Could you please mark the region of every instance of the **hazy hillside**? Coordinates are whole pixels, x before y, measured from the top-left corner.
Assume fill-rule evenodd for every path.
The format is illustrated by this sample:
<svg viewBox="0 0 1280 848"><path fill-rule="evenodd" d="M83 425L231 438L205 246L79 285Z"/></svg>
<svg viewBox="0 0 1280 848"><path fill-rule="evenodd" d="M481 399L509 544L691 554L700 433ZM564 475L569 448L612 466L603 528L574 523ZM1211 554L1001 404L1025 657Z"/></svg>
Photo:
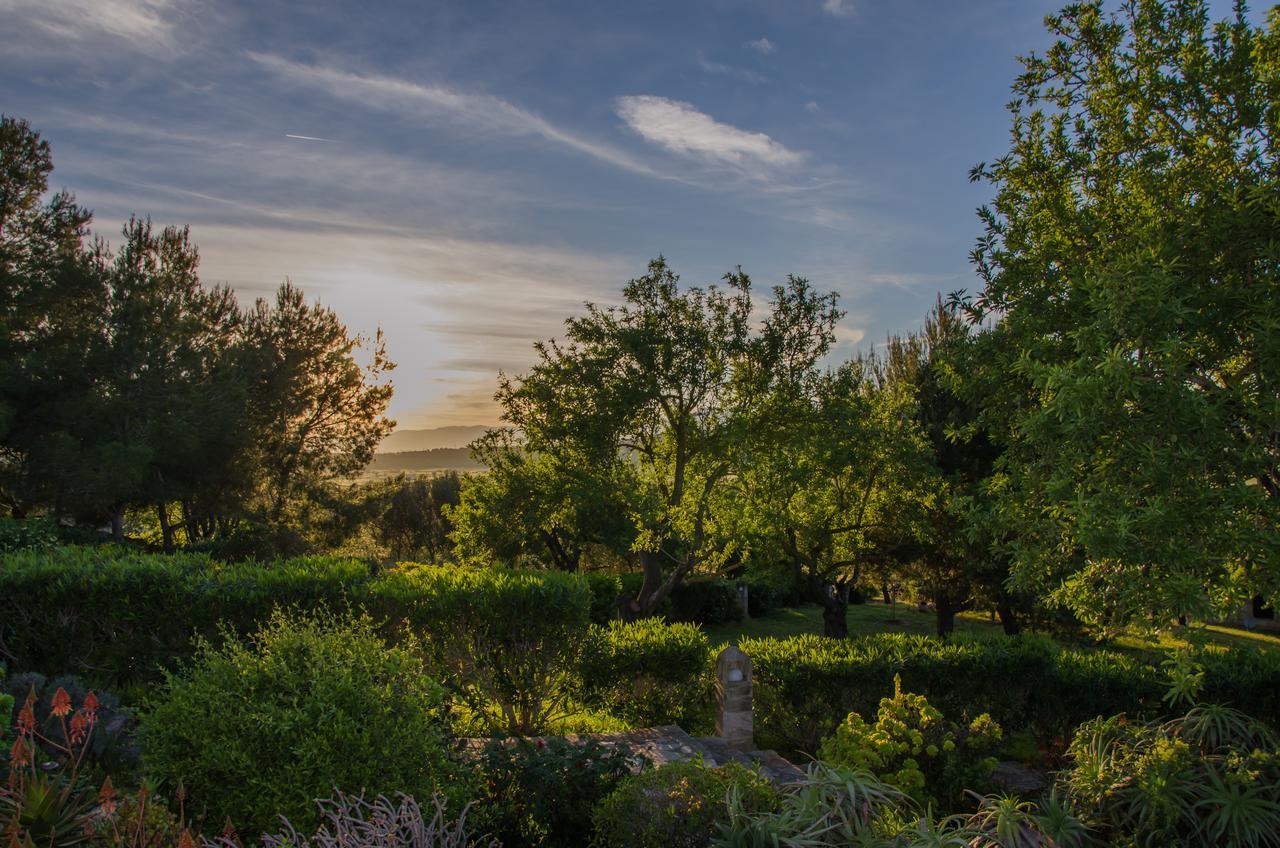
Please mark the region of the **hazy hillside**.
<svg viewBox="0 0 1280 848"><path fill-rule="evenodd" d="M383 440L377 452L384 454L393 453L427 451L439 449L463 448L484 433L488 428L484 426L474 425L472 426L449 426L436 428L396 430Z"/></svg>
<svg viewBox="0 0 1280 848"><path fill-rule="evenodd" d="M385 453L378 453L364 471L365 476L383 477L403 472L412 473L452 470L464 471L484 468L473 460L466 448L439 448L428 450Z"/></svg>

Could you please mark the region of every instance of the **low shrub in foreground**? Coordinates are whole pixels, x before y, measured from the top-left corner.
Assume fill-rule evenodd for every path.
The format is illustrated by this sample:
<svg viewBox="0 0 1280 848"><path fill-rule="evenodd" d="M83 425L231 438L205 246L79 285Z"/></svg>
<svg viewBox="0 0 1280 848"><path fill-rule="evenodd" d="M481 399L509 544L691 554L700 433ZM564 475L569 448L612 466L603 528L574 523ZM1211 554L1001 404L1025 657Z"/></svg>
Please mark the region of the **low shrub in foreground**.
<svg viewBox="0 0 1280 848"><path fill-rule="evenodd" d="M1061 778L1082 816L1104 844L1118 846L1171 845L1263 846L1280 844L1280 749L1271 730L1238 711L1215 705L1199 705L1181 717L1162 724L1128 719L1123 715L1091 720L1080 727L1068 748L1073 765Z"/></svg>
<svg viewBox="0 0 1280 848"><path fill-rule="evenodd" d="M374 632L369 619L339 617L331 621L276 613L248 640L230 636L221 648L200 640L194 658L167 678L142 722L143 757L151 777L170 785L184 785L192 809L208 812L210 821L221 822L226 816L247 837L268 830L282 814L305 830L320 822L313 800L329 796L335 787L344 791L380 793L406 792L424 798L439 790L458 800L469 794L464 776L449 754L450 736L446 690L431 680L416 653L405 647L390 647Z"/></svg>
<svg viewBox="0 0 1280 848"><path fill-rule="evenodd" d="M829 764L870 772L922 803L941 803L946 810L959 808L963 791L981 789L998 762L992 756L1002 738L1001 727L987 714L982 714L963 726L950 722L922 696L903 692L900 678L895 678L894 696L882 700L874 723L869 723L854 712L821 745L818 758Z"/></svg>
<svg viewBox="0 0 1280 848"><path fill-rule="evenodd" d="M698 762L667 765L626 779L598 805L593 816L595 835L592 845L598 848L698 848L709 845L729 816L729 797L735 797L741 809L759 812L772 809L776 803L776 791L768 781L757 773L735 763L712 769Z"/></svg>
<svg viewBox="0 0 1280 848"><path fill-rule="evenodd" d="M485 786L474 817L505 846L559 846L574 848L588 842L591 831L591 813L596 804L630 774L630 750L625 746L608 747L595 740L576 742L554 737L543 739L521 738L510 740L494 739L486 747L480 762Z"/></svg>
<svg viewBox="0 0 1280 848"><path fill-rule="evenodd" d="M593 626L584 641L580 672L585 700L592 705L606 709L633 725L642 727L678 724L688 729L707 723L711 701L709 670L710 645L708 638L698 627L688 624L669 624L657 618L631 622L615 621L606 626Z"/></svg>

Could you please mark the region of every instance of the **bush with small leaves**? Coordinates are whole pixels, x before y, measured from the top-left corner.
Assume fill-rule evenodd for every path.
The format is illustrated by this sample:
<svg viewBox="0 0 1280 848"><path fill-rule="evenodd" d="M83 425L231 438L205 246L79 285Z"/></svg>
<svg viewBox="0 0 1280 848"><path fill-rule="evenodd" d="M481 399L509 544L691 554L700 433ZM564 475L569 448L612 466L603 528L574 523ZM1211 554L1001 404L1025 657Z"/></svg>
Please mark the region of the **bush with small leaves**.
<svg viewBox="0 0 1280 848"><path fill-rule="evenodd" d="M698 762L668 764L653 771L643 772L624 781L598 805L593 816L595 835L592 845L596 848L701 848L710 844L728 818L730 797L741 809L757 812L772 810L778 795L770 782L755 772L733 762L715 769Z"/></svg>
<svg viewBox="0 0 1280 848"><path fill-rule="evenodd" d="M882 700L874 724L868 723L857 713L852 713L821 746L818 759L831 764L871 772L920 802L940 802L953 809L965 790L980 789L997 762L992 756L1002 737L1001 727L985 713L963 726L945 720L941 712L930 705L924 696L903 692L900 677L895 677L894 696Z"/></svg>
<svg viewBox="0 0 1280 848"><path fill-rule="evenodd" d="M697 626L684 623L670 624L660 619L643 619L635 622L614 621L605 627L593 626L584 640L580 668L585 701L592 706L606 709L635 726L678 724L690 730L710 723L711 681L709 674L711 653L709 639Z"/></svg>
<svg viewBox="0 0 1280 848"><path fill-rule="evenodd" d="M590 839L591 815L595 805L631 773L632 755L626 745L606 746L595 740L572 741L557 737L542 738L494 739L485 748L480 762L485 785L475 813L477 819L505 845L536 846L581 846Z"/></svg>
<svg viewBox="0 0 1280 848"><path fill-rule="evenodd" d="M194 659L169 676L142 721L143 758L151 776L172 785L183 782L193 811L207 811L209 822L229 818L245 836L263 832L283 814L304 829L320 822L313 801L334 791L407 792L427 798L439 789L457 800L469 799L467 780L449 752L451 738L445 689L430 679L418 654L407 645L388 647L367 618L338 616L327 620L276 612L247 641L229 634L223 647L200 641Z"/></svg>

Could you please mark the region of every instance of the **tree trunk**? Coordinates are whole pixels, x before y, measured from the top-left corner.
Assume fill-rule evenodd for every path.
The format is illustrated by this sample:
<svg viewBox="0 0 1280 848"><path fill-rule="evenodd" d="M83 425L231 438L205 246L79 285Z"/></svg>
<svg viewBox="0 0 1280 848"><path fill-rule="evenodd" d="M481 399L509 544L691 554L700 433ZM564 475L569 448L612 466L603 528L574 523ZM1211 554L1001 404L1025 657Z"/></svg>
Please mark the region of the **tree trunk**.
<svg viewBox="0 0 1280 848"><path fill-rule="evenodd" d="M821 603L823 610L823 616L824 636L836 638L847 638L849 634L847 615L849 604L850 587L846 585L827 584L821 598Z"/></svg>
<svg viewBox="0 0 1280 848"><path fill-rule="evenodd" d="M949 636L954 632L956 615L964 609L965 605L954 600L949 592L945 591L935 592L936 629L939 636L945 638Z"/></svg>
<svg viewBox="0 0 1280 848"><path fill-rule="evenodd" d="M889 605L892 601L892 597L890 593L890 586L887 580L882 582L881 588L882 590L882 599L885 606Z"/></svg>
<svg viewBox="0 0 1280 848"><path fill-rule="evenodd" d="M125 542L124 529L124 519L126 506L122 504L114 508L111 517L111 528L112 538L114 542L121 544Z"/></svg>
<svg viewBox="0 0 1280 848"><path fill-rule="evenodd" d="M170 522L167 508L167 504L162 502L156 505L156 510L162 532L162 539L163 549L166 554L170 554L174 552L175 548L174 539L174 530Z"/></svg>
<svg viewBox="0 0 1280 848"><path fill-rule="evenodd" d="M1007 600L1003 599L997 604L997 609L1004 634L1011 636L1018 635L1021 631L1021 624L1011 602Z"/></svg>

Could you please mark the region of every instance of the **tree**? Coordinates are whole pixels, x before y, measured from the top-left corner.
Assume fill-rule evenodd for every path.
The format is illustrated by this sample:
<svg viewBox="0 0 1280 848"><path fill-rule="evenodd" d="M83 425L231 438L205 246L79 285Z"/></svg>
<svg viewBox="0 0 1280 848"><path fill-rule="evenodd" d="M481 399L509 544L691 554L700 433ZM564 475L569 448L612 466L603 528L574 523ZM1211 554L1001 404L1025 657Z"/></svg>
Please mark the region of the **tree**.
<svg viewBox="0 0 1280 848"><path fill-rule="evenodd" d="M380 541L388 547L393 558L401 560L424 554L428 563L439 563L452 553L453 545L450 535L453 528L450 511L459 504L463 478L455 471L431 476L397 480L387 507L379 519L377 529Z"/></svg>
<svg viewBox="0 0 1280 848"><path fill-rule="evenodd" d="M260 298L245 317L245 354L251 379L251 412L255 434L255 461L261 472L260 486L264 517L271 523L281 521L290 502L317 490L329 481L358 472L370 462L378 444L396 423L383 415L393 393L392 384L380 382L395 366L387 357L380 330L373 340L350 335L335 313L318 303L308 304L302 291L287 281L278 290L273 304ZM357 361L356 352L367 346L370 360L363 366Z"/></svg>
<svg viewBox="0 0 1280 848"><path fill-rule="evenodd" d="M627 615L647 616L687 574L700 566L714 567L726 554L710 531L711 507L743 450L748 449L763 410L758 402L783 383L801 379L829 349L838 316L834 295L816 295L805 280L792 278L774 290L768 316L754 329L749 278L739 270L725 276L726 287L680 289L677 277L660 258L650 263L648 273L625 285L622 305L606 308L587 303L585 314L566 321L566 342L538 343L539 362L519 379L502 378L498 395L505 421L514 428L531 454L568 458L600 473L600 479L616 479L625 469L637 482L637 495L630 507L636 537L632 545L644 575L641 590L626 606Z"/></svg>
<svg viewBox="0 0 1280 848"><path fill-rule="evenodd" d="M765 538L780 550L811 599L822 606L825 636L848 636L847 613L850 591L874 569L882 571L908 551L914 551L921 503L930 497L927 446L914 415L915 400L909 383L877 381L871 361L855 360L830 373L809 377L801 393L779 392L773 399L777 424L764 448L749 455L737 478L744 496L740 506L757 536Z"/></svg>
<svg viewBox="0 0 1280 848"><path fill-rule="evenodd" d="M1241 2L1231 19L1211 26L1205 2L1133 0L1109 16L1098 2L1074 4L1046 21L1057 42L1044 56L1031 56L1016 84L1010 152L972 174L997 190L973 258L985 289L969 303L973 320L993 325L981 341L989 373L1007 376L984 387L990 417L1012 420L1010 445L990 491L997 494L1017 582L1042 588L1094 625L1106 626L1148 616L1201 615L1280 589L1280 383L1280 202L1275 145L1280 98L1280 11L1272 10L1267 27L1252 27Z"/></svg>
<svg viewBox="0 0 1280 848"><path fill-rule="evenodd" d="M459 505L448 512L460 560L490 564L496 562L537 564L563 571L579 571L585 555L594 547L621 558L627 555L636 533L628 512L627 495L635 488L627 464L604 469L572 460L572 455L533 453L516 441L511 430L494 429L471 445L474 458L487 467L485 473L469 475L461 492ZM620 475L611 480L602 471L613 470Z"/></svg>

